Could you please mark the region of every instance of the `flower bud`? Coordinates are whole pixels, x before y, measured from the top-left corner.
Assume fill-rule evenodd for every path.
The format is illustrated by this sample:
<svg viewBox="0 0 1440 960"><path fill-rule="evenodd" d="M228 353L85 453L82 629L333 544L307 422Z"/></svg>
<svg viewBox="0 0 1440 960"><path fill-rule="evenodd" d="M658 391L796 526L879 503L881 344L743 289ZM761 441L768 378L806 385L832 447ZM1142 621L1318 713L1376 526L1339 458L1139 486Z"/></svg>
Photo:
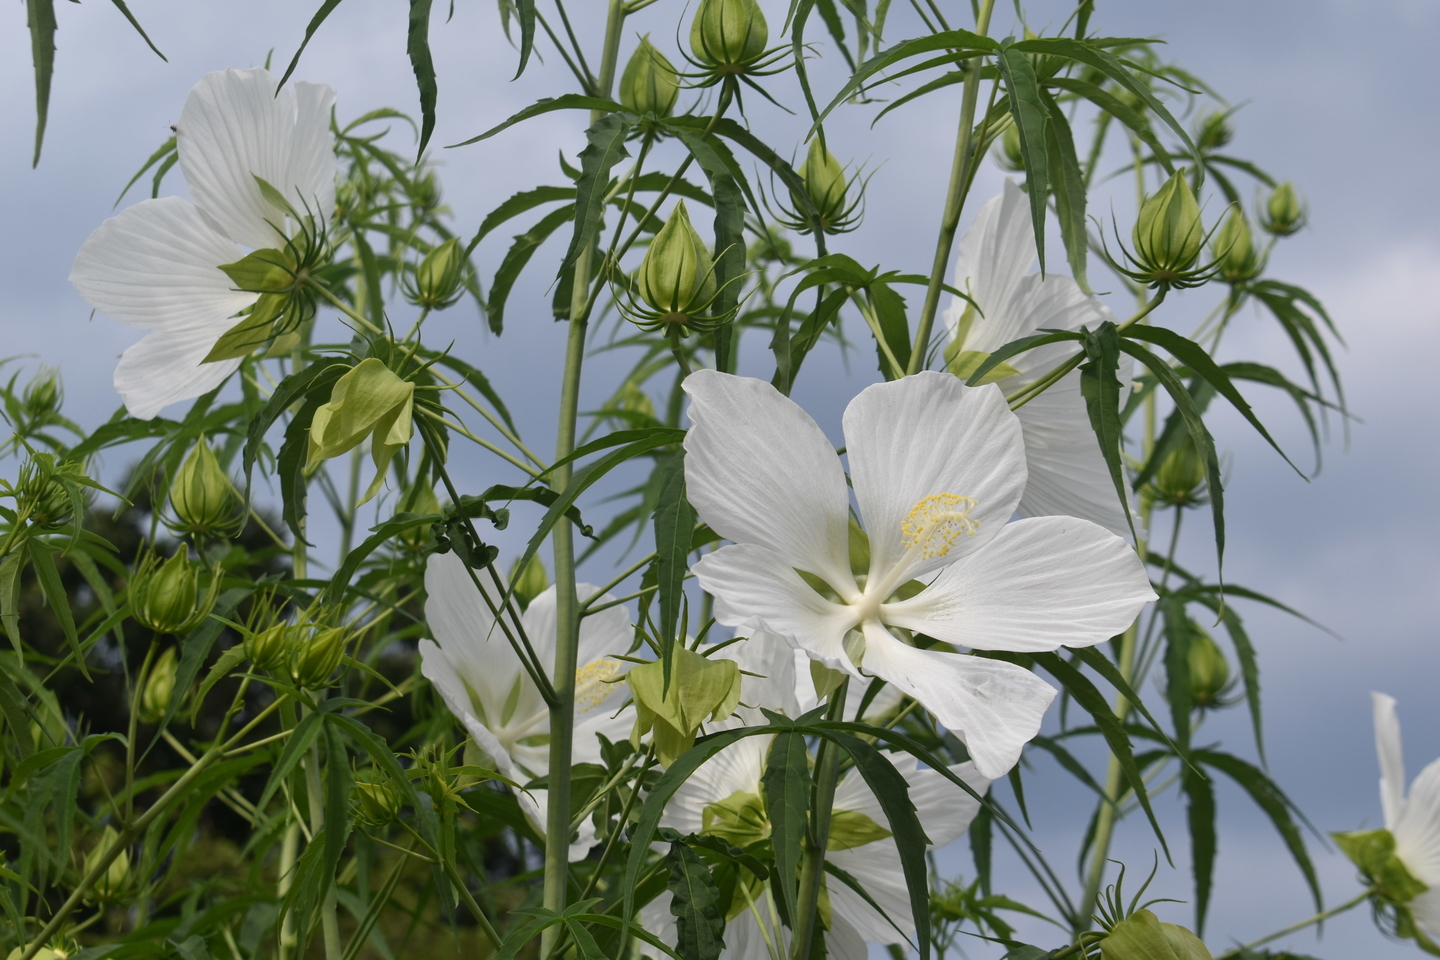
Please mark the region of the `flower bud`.
<svg viewBox="0 0 1440 960"><path fill-rule="evenodd" d="M162 719L172 699L178 669L177 650L173 647L168 647L154 662L141 694L139 708L140 719L146 722L152 723Z"/></svg>
<svg viewBox="0 0 1440 960"><path fill-rule="evenodd" d="M1230 143L1234 135L1234 128L1230 121L1230 111L1216 111L1207 114L1201 122L1195 137L1195 143L1201 151L1213 151L1221 148Z"/></svg>
<svg viewBox="0 0 1440 960"><path fill-rule="evenodd" d="M316 411L310 427L306 470L312 470L320 461L348 452L368 437L372 437L372 456L377 474L356 506L364 504L378 493L391 460L400 449L408 444L412 436L414 383L403 380L376 358L370 357L363 360L335 382L330 401Z"/></svg>
<svg viewBox="0 0 1440 960"><path fill-rule="evenodd" d="M41 366L24 389L22 403L26 414L32 419L42 419L57 412L63 400L63 394L57 370Z"/></svg>
<svg viewBox="0 0 1440 960"><path fill-rule="evenodd" d="M638 748L642 735L653 730L652 739L662 766L667 766L693 745L700 726L707 716L712 720L721 720L731 715L739 703L741 692L741 677L738 664L730 660L712 660L678 645L673 652L668 690L664 682L664 665L661 660L639 665L628 671L627 680L635 703L637 718L630 738Z"/></svg>
<svg viewBox="0 0 1440 960"><path fill-rule="evenodd" d="M1262 227L1274 236L1287 236L1297 232L1303 227L1307 218L1303 203L1299 199L1292 184L1288 181L1283 183L1272 192L1266 204L1266 215L1262 222Z"/></svg>
<svg viewBox="0 0 1440 960"><path fill-rule="evenodd" d="M212 576L209 588L201 595L197 568L188 558L186 550L182 545L168 561L160 563L156 554L147 554L129 585L131 612L134 619L143 626L158 633L185 634L196 628L208 617L217 597L220 578L217 574Z"/></svg>
<svg viewBox="0 0 1440 960"><path fill-rule="evenodd" d="M323 689L343 658L349 639L348 631L340 626L315 631L308 640L295 646L292 655L291 673L294 680L302 687L313 689Z"/></svg>
<svg viewBox="0 0 1440 960"><path fill-rule="evenodd" d="M414 289L409 292L411 302L418 306L433 309L441 309L454 303L461 293L465 255L458 238L451 238L433 248L422 260L416 269Z"/></svg>
<svg viewBox="0 0 1440 960"><path fill-rule="evenodd" d="M1000 147L997 153L997 160L1004 169L1014 172L1022 172L1026 169L1020 143L1018 127L1011 123L1005 130L1001 138Z"/></svg>
<svg viewBox="0 0 1440 960"><path fill-rule="evenodd" d="M130 873L130 859L128 851L121 850L91 888L91 894L97 900L104 902L116 900L124 889ZM86 872L113 850L119 839L117 831L112 826L106 826L95 848L86 856Z"/></svg>
<svg viewBox="0 0 1440 960"><path fill-rule="evenodd" d="M682 323L691 315L704 309L717 293L712 260L707 246L691 225L684 202L680 201L667 221L652 241L636 275L638 293L648 306L661 314L664 321L671 323Z"/></svg>
<svg viewBox="0 0 1440 960"><path fill-rule="evenodd" d="M1230 676L1228 661L1216 642L1200 626L1191 623L1192 632L1187 655L1192 701L1199 708L1214 708L1222 705L1221 699L1226 691Z"/></svg>
<svg viewBox="0 0 1440 960"><path fill-rule="evenodd" d="M65 960L70 955L68 951L53 947L41 947L34 955L33 960ZM7 960L20 960L28 948L28 944L14 947L7 956Z"/></svg>
<svg viewBox="0 0 1440 960"><path fill-rule="evenodd" d="M844 219L847 213L847 196L848 180L841 165L817 137L812 139L805 162L797 172L803 178L807 192L822 222L822 229ZM800 198L791 195L797 209L803 210L805 205Z"/></svg>
<svg viewBox="0 0 1440 960"><path fill-rule="evenodd" d="M1206 467L1192 438L1187 437L1168 454L1156 472L1150 491L1156 500L1177 507L1193 506L1203 502L1202 488L1206 480Z"/></svg>
<svg viewBox="0 0 1440 960"><path fill-rule="evenodd" d="M1134 913L1114 926L1100 945L1102 960L1212 960L1212 955L1201 941L1190 931L1177 925L1161 922L1150 910L1142 909Z"/></svg>
<svg viewBox="0 0 1440 960"><path fill-rule="evenodd" d="M428 173L411 181L409 189L410 198L415 205L425 210L432 210L439 205L441 194L439 183L433 173Z"/></svg>
<svg viewBox="0 0 1440 960"><path fill-rule="evenodd" d="M296 628L288 623L275 623L266 629L252 633L245 639L245 654L256 668L262 670L275 670L291 660Z"/></svg>
<svg viewBox="0 0 1440 960"><path fill-rule="evenodd" d="M692 24L690 43L697 61L722 73L738 73L761 57L768 43L768 23L756 0L701 0Z"/></svg>
<svg viewBox="0 0 1440 960"><path fill-rule="evenodd" d="M239 515L238 499L230 479L221 466L208 442L202 437L176 474L170 490L170 506L178 522L172 528L175 532L208 535L223 535L234 531Z"/></svg>
<svg viewBox="0 0 1440 960"><path fill-rule="evenodd" d="M1223 279L1232 284L1252 279L1259 274L1261 266L1255 250L1249 224L1241 208L1237 204L1223 223L1213 239L1212 249Z"/></svg>
<svg viewBox="0 0 1440 960"><path fill-rule="evenodd" d="M356 801L353 814L357 822L370 826L383 826L393 821L399 813L403 803L403 796L398 786L383 771L372 769L356 777L354 784Z"/></svg>
<svg viewBox="0 0 1440 960"><path fill-rule="evenodd" d="M548 574L538 555L532 555L522 572L517 566L512 566L510 573L510 580L514 585L514 592L523 607L526 607L549 586Z"/></svg>
<svg viewBox="0 0 1440 960"><path fill-rule="evenodd" d="M679 82L676 70L667 58L651 43L647 34L641 41L628 62L622 75L619 92L620 103L637 114L669 117L678 97Z"/></svg>
<svg viewBox="0 0 1440 960"><path fill-rule="evenodd" d="M54 454L38 452L19 467L14 485L0 483L0 487L15 497L18 510L32 524L43 529L58 528L73 519L75 504L70 488L62 479L70 479L77 484L84 479L83 468L77 463L67 460L58 460Z"/></svg>
<svg viewBox="0 0 1440 960"><path fill-rule="evenodd" d="M1133 232L1137 258L1153 281L1166 282L1178 279L1195 265L1202 249L1204 230L1199 208L1186 176L1186 172L1182 167L1155 194L1147 198L1140 210Z"/></svg>

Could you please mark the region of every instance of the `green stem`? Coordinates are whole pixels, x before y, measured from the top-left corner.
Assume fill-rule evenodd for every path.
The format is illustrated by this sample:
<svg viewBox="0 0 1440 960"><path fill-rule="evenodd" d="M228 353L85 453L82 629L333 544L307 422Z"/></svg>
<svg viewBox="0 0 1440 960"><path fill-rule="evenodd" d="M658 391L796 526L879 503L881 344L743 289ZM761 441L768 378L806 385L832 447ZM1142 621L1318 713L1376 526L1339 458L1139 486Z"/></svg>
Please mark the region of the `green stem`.
<svg viewBox="0 0 1440 960"><path fill-rule="evenodd" d="M312 836L318 838L325 825L325 817L321 783L318 745L312 743L308 756L304 761L306 788L310 816ZM335 887L332 881L327 890L321 908L322 931L326 960L341 960L343 949L339 933Z"/></svg>
<svg viewBox="0 0 1440 960"><path fill-rule="evenodd" d="M972 137L981 76L981 61L973 57L966 65L967 72L948 191L927 290L906 374L911 375L919 372L924 362L945 276L948 271L953 244L965 198L969 167L972 163ZM983 37L987 32L995 0L982 0L977 15L975 32Z"/></svg>
<svg viewBox="0 0 1440 960"><path fill-rule="evenodd" d="M1217 960L1238 960L1243 951L1249 951L1274 940L1323 921L1331 917L1354 908L1367 900L1376 891L1367 889L1358 896L1340 905L1317 914L1307 919L1221 955Z"/></svg>
<svg viewBox="0 0 1440 960"><path fill-rule="evenodd" d="M794 932L791 947L791 960L808 960L816 931L832 808L839 772L841 751L833 743L821 739L816 761L816 779L812 789L811 818L802 861L796 915L792 919ZM828 720L842 720L849 680L848 676L831 694L826 715Z"/></svg>

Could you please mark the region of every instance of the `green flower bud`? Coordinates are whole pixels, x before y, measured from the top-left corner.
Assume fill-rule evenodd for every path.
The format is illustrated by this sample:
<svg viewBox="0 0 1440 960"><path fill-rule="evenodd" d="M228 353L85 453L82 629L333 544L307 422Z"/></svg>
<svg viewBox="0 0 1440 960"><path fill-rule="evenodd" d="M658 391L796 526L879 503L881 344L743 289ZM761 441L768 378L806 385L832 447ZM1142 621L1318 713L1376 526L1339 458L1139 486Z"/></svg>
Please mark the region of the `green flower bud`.
<svg viewBox="0 0 1440 960"><path fill-rule="evenodd" d="M1002 168L1015 172L1022 172L1026 169L1020 143L1018 127L1011 123L1005 130L1000 140L1000 145L997 155L997 159Z"/></svg>
<svg viewBox="0 0 1440 960"><path fill-rule="evenodd" d="M692 24L690 43L697 61L722 73L738 73L761 57L768 43L768 23L756 0L701 0Z"/></svg>
<svg viewBox="0 0 1440 960"><path fill-rule="evenodd" d="M252 633L245 639L245 654L256 668L262 670L274 670L291 661L296 628L288 623L277 623L263 630Z"/></svg>
<svg viewBox="0 0 1440 960"><path fill-rule="evenodd" d="M123 891L130 874L130 859L128 851L122 850L100 876L91 888L91 895L96 901L107 902L116 900ZM106 826L99 841L86 857L86 872L113 850L120 838L114 827Z"/></svg>
<svg viewBox="0 0 1440 960"><path fill-rule="evenodd" d="M1205 946L1192 932L1178 925L1162 922L1149 910L1141 909L1114 926L1100 945L1102 960L1212 960L1212 955Z"/></svg>
<svg viewBox="0 0 1440 960"><path fill-rule="evenodd" d="M33 960L65 960L71 953L60 949L49 947L43 947L34 954ZM28 948L28 944L14 947L7 957L7 960L19 960Z"/></svg>
<svg viewBox="0 0 1440 960"><path fill-rule="evenodd" d="M1288 181L1283 183L1272 192L1266 204L1266 215L1262 222L1262 227L1274 236L1287 236L1298 232L1305 224L1307 218L1303 203L1299 199L1292 184Z"/></svg>
<svg viewBox="0 0 1440 960"><path fill-rule="evenodd" d="M16 500L18 512L36 526L43 529L53 529L73 520L75 503L68 480L77 485L86 478L81 465L69 460L57 461L55 454L38 452L21 465L13 485L0 480L0 489L5 491L5 496L13 496Z"/></svg>
<svg viewBox="0 0 1440 960"><path fill-rule="evenodd" d="M441 194L439 183L433 173L426 173L425 175L414 179L411 183L409 190L410 198L415 205L426 210L432 210L439 205Z"/></svg>
<svg viewBox="0 0 1440 960"><path fill-rule="evenodd" d="M1204 239L1204 229L1199 208L1186 176L1186 172L1182 167L1155 194L1146 199L1140 210L1133 232L1137 259L1149 274L1152 281L1167 282L1177 280L1194 266L1201 252Z"/></svg>
<svg viewBox="0 0 1440 960"><path fill-rule="evenodd" d="M517 566L512 566L510 573L510 580L514 585L514 591L522 606L526 607L549 586L548 573L538 555L532 555L522 572Z"/></svg>
<svg viewBox="0 0 1440 960"><path fill-rule="evenodd" d="M372 769L355 778L355 804L353 815L357 822L370 826L383 826L393 821L398 815L403 804L403 795L399 787L383 771Z"/></svg>
<svg viewBox="0 0 1440 960"><path fill-rule="evenodd" d="M821 219L823 227L843 220L848 212L847 203L848 180L841 165L816 137L812 139L805 162L797 172L804 180L807 192ZM804 209L805 204L791 193L797 209Z"/></svg>
<svg viewBox="0 0 1440 960"><path fill-rule="evenodd" d="M165 650L153 664L140 698L139 710L140 720L151 723L160 720L164 715L171 701L177 676L178 662L176 648L170 647Z"/></svg>
<svg viewBox="0 0 1440 960"><path fill-rule="evenodd" d="M414 289L407 291L410 301L418 306L433 309L442 309L456 302L463 291L462 285L465 254L457 238L452 238L433 248L422 260L416 269Z"/></svg>
<svg viewBox="0 0 1440 960"><path fill-rule="evenodd" d="M1230 121L1230 111L1213 111L1204 117L1195 135L1195 144L1203 151L1214 151L1226 146L1234 137L1234 128Z"/></svg>
<svg viewBox="0 0 1440 960"><path fill-rule="evenodd" d="M1237 283L1252 279L1260 273L1261 265L1255 250L1249 224L1241 208L1237 204L1214 236L1212 250L1219 265L1221 277L1228 283Z"/></svg>
<svg viewBox="0 0 1440 960"><path fill-rule="evenodd" d="M633 667L626 676L635 703L637 718L631 734L631 742L638 747L642 736L650 731L661 764L667 766L693 745L700 726L708 715L711 720L721 720L731 715L740 701L741 677L738 665L732 660L712 660L692 651L677 646L673 654L668 690L664 682L663 662L656 661Z"/></svg>
<svg viewBox="0 0 1440 960"><path fill-rule="evenodd" d="M316 411L310 429L306 471L311 470L323 460L348 452L368 437L372 438L372 457L377 474L357 505L362 505L378 493L391 460L400 449L408 444L412 436L414 383L403 380L375 357L364 359L335 383L330 400Z"/></svg>
<svg viewBox="0 0 1440 960"><path fill-rule="evenodd" d="M1206 481L1206 467L1193 440L1188 435L1177 447L1168 454L1156 472L1150 491L1154 499L1173 506L1182 507L1193 506L1203 502L1203 486Z"/></svg>
<svg viewBox="0 0 1440 960"><path fill-rule="evenodd" d="M651 43L647 34L640 42L627 64L621 78L619 93L620 102L636 114L666 117L670 115L678 97L679 83L677 72L668 59Z"/></svg>
<svg viewBox="0 0 1440 960"><path fill-rule="evenodd" d="M1196 706L1203 709L1221 706L1221 699L1227 689L1230 673L1228 661L1217 643L1200 627L1192 623L1192 634L1187 655L1192 699Z"/></svg>
<svg viewBox="0 0 1440 960"><path fill-rule="evenodd" d="M131 614L138 623L154 632L180 635L190 632L207 619L217 598L220 579L219 574L212 576L209 588L201 595L197 568L188 558L186 550L182 545L168 561L160 563L156 553L147 554L129 585Z"/></svg>
<svg viewBox="0 0 1440 960"><path fill-rule="evenodd" d="M224 535L234 532L240 513L238 498L229 477L220 465L209 443L202 437L176 474L170 489L170 506L178 522L172 528L175 532L208 535Z"/></svg>
<svg viewBox="0 0 1440 960"><path fill-rule="evenodd" d="M1338 846L1357 866L1381 899L1395 905L1404 905L1429 889L1426 884L1415 878L1396 854L1394 836L1387 830L1378 830L1331 834Z"/></svg>
<svg viewBox="0 0 1440 960"><path fill-rule="evenodd" d="M701 311L715 298L716 286L712 259L707 246L692 226L684 202L680 201L665 224L652 241L636 275L639 296L668 323L683 323L691 315Z"/></svg>
<svg viewBox="0 0 1440 960"><path fill-rule="evenodd" d="M63 400L63 394L57 370L42 366L37 371L27 385L23 393L22 402L26 414L33 419L42 419L57 412Z"/></svg>
<svg viewBox="0 0 1440 960"><path fill-rule="evenodd" d="M340 627L334 627L316 631L308 640L295 646L292 653L291 676L300 686L312 689L323 689L341 661L350 638L347 629Z"/></svg>

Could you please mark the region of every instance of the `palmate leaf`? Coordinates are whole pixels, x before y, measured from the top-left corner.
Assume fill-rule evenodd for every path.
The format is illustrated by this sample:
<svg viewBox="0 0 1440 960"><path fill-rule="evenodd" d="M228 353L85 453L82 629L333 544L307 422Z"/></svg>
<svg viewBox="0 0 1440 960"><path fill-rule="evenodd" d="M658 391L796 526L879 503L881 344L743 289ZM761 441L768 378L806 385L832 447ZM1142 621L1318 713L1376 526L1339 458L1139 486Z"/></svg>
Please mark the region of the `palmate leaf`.
<svg viewBox="0 0 1440 960"><path fill-rule="evenodd" d="M892 66L912 57L944 50L946 54L931 61L931 65L947 62L955 62L998 50L1000 45L997 41L966 30L948 30L896 44L861 64L850 79L816 118L807 137L814 135L820 124L838 105L853 96L868 80Z"/></svg>
<svg viewBox="0 0 1440 960"><path fill-rule="evenodd" d="M559 271L562 275L573 266L583 251L592 247L599 230L613 167L630 154L624 144L632 126L627 114L607 113L586 130L587 145L580 153L581 175L576 184L575 227L571 242Z"/></svg>
<svg viewBox="0 0 1440 960"><path fill-rule="evenodd" d="M1155 152L1168 173L1173 174L1174 168L1168 153L1160 143L1146 119L1122 100L1100 86L1075 78L1057 76L1047 78L1045 83L1047 87L1066 91L1083 97L1097 106L1107 115L1120 121Z"/></svg>
<svg viewBox="0 0 1440 960"><path fill-rule="evenodd" d="M688 557L697 516L686 495L683 453L664 462L662 469L666 471L661 482L659 500L653 513L659 612L660 650L664 668L664 683L669 686L671 654L676 639L684 593L684 581L688 568Z"/></svg>
<svg viewBox="0 0 1440 960"><path fill-rule="evenodd" d="M506 304L515 282L540 245L564 224L570 222L575 217L575 206L568 205L548 213L525 233L515 236L511 246L505 255L491 283L490 293L486 303L486 312L491 330L498 335L503 331Z"/></svg>
<svg viewBox="0 0 1440 960"><path fill-rule="evenodd" d="M1216 808L1213 785L1203 774L1189 767L1182 767L1180 774L1180 789L1187 799L1187 822L1190 838L1192 868L1195 890L1195 934L1202 937L1213 884L1214 863L1217 851Z"/></svg>
<svg viewBox="0 0 1440 960"><path fill-rule="evenodd" d="M1004 45L996 61L1003 78L1011 115L1014 120L1026 174L1027 193L1029 198L1038 258L1042 275L1045 271L1045 247L1044 243L1049 185L1049 159L1047 147L1050 121L1048 108L1041 97L1039 83L1029 57L1012 46Z"/></svg>
<svg viewBox="0 0 1440 960"><path fill-rule="evenodd" d="M1050 116L1046 131L1046 147L1049 157L1049 177L1068 262L1073 277L1082 289L1088 290L1089 239L1086 222L1086 182L1075 147L1072 131L1062 109L1043 88L1038 93Z"/></svg>
<svg viewBox="0 0 1440 960"><path fill-rule="evenodd" d="M503 122L469 139L449 146L451 148L472 144L491 137L508 128L525 120L554 111L566 109L579 109L609 113L622 113L633 116L623 105L612 101L579 94L565 94L554 98L543 98L535 103L519 111Z"/></svg>
<svg viewBox="0 0 1440 960"><path fill-rule="evenodd" d="M529 190L516 193L486 215L475 235L467 245L467 255L472 252L482 239L501 224L524 212L546 203L568 200L573 201L576 195L575 187L541 186Z"/></svg>

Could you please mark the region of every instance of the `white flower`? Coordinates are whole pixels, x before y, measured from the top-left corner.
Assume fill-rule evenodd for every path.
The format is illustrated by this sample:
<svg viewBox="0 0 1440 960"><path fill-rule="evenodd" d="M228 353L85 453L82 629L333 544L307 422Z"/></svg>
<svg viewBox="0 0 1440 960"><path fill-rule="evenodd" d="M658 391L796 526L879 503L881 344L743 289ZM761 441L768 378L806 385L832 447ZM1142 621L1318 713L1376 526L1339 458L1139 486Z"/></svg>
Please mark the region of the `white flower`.
<svg viewBox="0 0 1440 960"><path fill-rule="evenodd" d="M463 561L453 554L436 554L429 559L426 571L426 618L435 639L419 642L422 670L497 772L522 784L548 772L549 710L473 583ZM626 652L634 632L624 607L616 605L581 620L575 690L574 764L601 762L600 734L613 742L625 739L634 720L629 710L616 714L628 695L623 681L626 664L607 655ZM539 660L548 667L553 661L556 625L556 594L553 585L533 600L520 619ZM542 834L545 828L546 790L516 792L523 808ZM571 859L582 859L594 842L594 827L587 819L571 849ZM582 583L576 587L582 601L596 594L597 588Z"/></svg>
<svg viewBox="0 0 1440 960"><path fill-rule="evenodd" d="M685 381L694 426L685 441L688 496L703 520L732 543L706 556L693 568L700 585L716 599L716 618L728 626L770 629L832 668L863 680L862 668L917 700L965 742L981 774L994 780L1014 765L1025 742L1035 735L1055 691L1028 670L1002 661L916 648L906 641L912 631L958 647L1026 653L1092 645L1122 632L1154 594L1138 558L1122 539L1083 519L1046 516L1007 524L1025 487L1026 473L1020 426L995 387L968 388L952 375L930 372L867 388L850 403L843 420L855 497L869 537L871 565L862 583L849 569L847 481L833 447L808 414L765 382L702 370ZM803 570L826 594L802 579Z"/></svg>
<svg viewBox="0 0 1440 960"><path fill-rule="evenodd" d="M264 198L255 178L260 177L286 197L296 210L327 219L335 206L335 158L329 117L336 95L327 85L293 83L276 93L276 79L259 68L208 73L190 92L176 128L177 152L192 200L174 197L142 201L103 223L82 245L69 276L74 287L96 309L150 333L122 354L113 382L133 417L150 420L169 403L197 397L215 388L241 364L238 358L202 363L223 334L236 325L236 314L254 303L259 294L234 289L234 281L218 267L241 260L242 247L269 248L281 245L287 214Z"/></svg>
<svg viewBox="0 0 1440 960"><path fill-rule="evenodd" d="M1008 178L1002 193L986 203L960 241L955 271L955 286L973 298L980 310L955 296L944 316L951 338L951 368L968 377L989 354L1010 341L1046 330L1078 331L1083 325L1093 331L1105 321L1117 322L1113 312L1066 275L1031 273L1036 260L1035 237L1028 197ZM1074 371L1016 410L1023 429L1029 480L1017 511L1023 516L1067 515L1089 519L1124 537L1130 535L1126 514L1092 428L1081 392L1079 371ZM1011 359L986 377L1009 395L1040 378L1076 352L1076 343L1062 342L1037 348ZM1128 385L1133 364L1127 356L1120 357L1119 382Z"/></svg>
<svg viewBox="0 0 1440 960"><path fill-rule="evenodd" d="M1433 942L1440 943L1440 760L1434 761L1424 768L1411 785L1408 797L1405 788L1405 771L1399 722L1395 712L1396 701L1387 695L1372 692L1376 745L1381 771L1380 790L1385 826L1394 839L1394 853L1412 877L1429 888L1406 904L1421 932Z"/></svg>
<svg viewBox="0 0 1440 960"><path fill-rule="evenodd" d="M862 777L852 770L837 785L832 816L835 827L827 860L857 880L885 913L879 913L845 883L830 875L826 879L830 928L825 934L827 954L839 960L865 960L867 942L889 944L914 935L913 918L902 866L882 808ZM773 736L750 736L726 748L694 772L668 803L661 823L684 834L717 834L736 844L753 831L755 841L768 836L769 826L763 807L761 779ZM744 872L729 906L722 960L760 960L788 956L788 931L778 921L771 891ZM935 848L943 847L964 833L980 807L976 800L934 770L919 770L914 758L906 754L887 755L906 781L922 827ZM674 943L675 931L669 895L662 895L641 910L641 925L667 942ZM982 796L990 783L967 762L949 768ZM727 810L746 809L751 818L738 828L725 815Z"/></svg>

